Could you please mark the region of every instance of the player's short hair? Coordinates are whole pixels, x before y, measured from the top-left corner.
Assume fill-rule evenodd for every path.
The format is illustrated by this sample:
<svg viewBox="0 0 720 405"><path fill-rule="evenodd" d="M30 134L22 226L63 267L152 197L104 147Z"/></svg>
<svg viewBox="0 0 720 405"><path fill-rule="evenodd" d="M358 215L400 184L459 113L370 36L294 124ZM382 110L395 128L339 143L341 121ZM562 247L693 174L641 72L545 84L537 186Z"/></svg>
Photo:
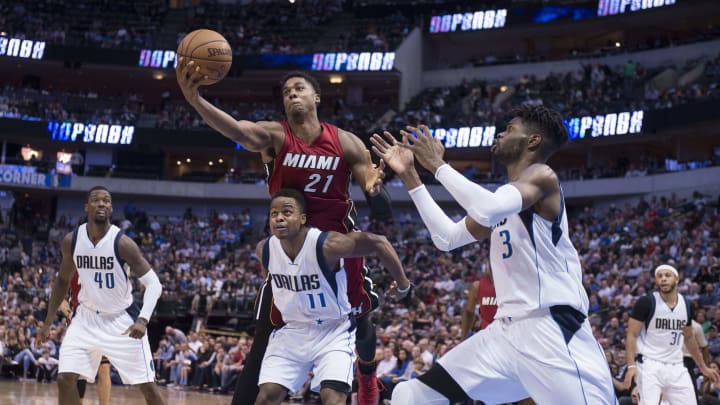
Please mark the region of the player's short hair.
<svg viewBox="0 0 720 405"><path fill-rule="evenodd" d="M276 199L282 197L292 198L292 199L296 200L299 206L302 213L306 213L307 204L304 195L300 191L293 189L288 188L284 188L279 190L274 194L271 199L271 204Z"/></svg>
<svg viewBox="0 0 720 405"><path fill-rule="evenodd" d="M522 106L514 110L511 114L512 117L520 118L522 122L529 130L538 132L542 135L546 145L545 149L548 155L552 154L563 146L568 141L568 133L563 121L562 116L556 111L541 105L539 106Z"/></svg>
<svg viewBox="0 0 720 405"><path fill-rule="evenodd" d="M291 71L284 76L281 80L280 85L281 89L283 88L288 80L292 78L299 77L305 79L313 88L316 94L321 95L321 89L318 81L311 75L305 72L301 71Z"/></svg>
<svg viewBox="0 0 720 405"><path fill-rule="evenodd" d="M105 187L100 185L92 187L87 193L86 196L86 202L88 202L93 191L102 190L103 190L109 193L110 195L110 191Z"/></svg>

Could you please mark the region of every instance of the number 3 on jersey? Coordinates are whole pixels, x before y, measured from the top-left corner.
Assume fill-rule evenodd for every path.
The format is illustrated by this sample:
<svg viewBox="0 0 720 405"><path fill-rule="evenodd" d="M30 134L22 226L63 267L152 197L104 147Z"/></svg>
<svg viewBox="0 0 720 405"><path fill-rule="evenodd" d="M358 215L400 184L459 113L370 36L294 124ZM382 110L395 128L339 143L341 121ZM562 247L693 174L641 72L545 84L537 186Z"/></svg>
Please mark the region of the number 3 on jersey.
<svg viewBox="0 0 720 405"><path fill-rule="evenodd" d="M311 193L317 192L316 185L322 180L323 176L317 173L314 173L309 176L309 183L304 187L304 192ZM325 179L324 184L321 191L323 194L327 192L331 183L333 179L334 175L327 175Z"/></svg>
<svg viewBox="0 0 720 405"><path fill-rule="evenodd" d="M101 289L103 288L103 280L105 283L105 288L110 289L114 288L114 274L112 273L105 273L104 281L103 278L103 273L101 272L95 272L94 279L95 282L98 283L98 288Z"/></svg>
<svg viewBox="0 0 720 405"><path fill-rule="evenodd" d="M510 243L510 232L507 230L503 230L499 232L499 234L503 239L502 243L506 247L506 251L502 254L503 259L506 259L511 257L513 253L512 245Z"/></svg>

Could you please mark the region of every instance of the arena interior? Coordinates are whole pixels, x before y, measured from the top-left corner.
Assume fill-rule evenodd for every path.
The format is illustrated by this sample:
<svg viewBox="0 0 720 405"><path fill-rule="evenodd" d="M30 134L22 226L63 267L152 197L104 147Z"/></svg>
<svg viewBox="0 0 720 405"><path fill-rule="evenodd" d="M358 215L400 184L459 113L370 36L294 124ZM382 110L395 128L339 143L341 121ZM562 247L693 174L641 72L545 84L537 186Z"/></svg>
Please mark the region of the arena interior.
<svg viewBox="0 0 720 405"><path fill-rule="evenodd" d="M253 305L262 279L255 243L267 236L268 193L261 154L244 149L212 130L185 100L175 79L176 49L187 33L202 27L220 32L232 46L233 64L226 79L201 89L202 96L238 120L269 121L284 119L280 80L287 71L304 70L316 78L321 86L320 118L356 134L369 149L371 135L426 123L445 146L445 159L468 178L492 190L507 182L507 175L489 151L496 134L504 130L509 112L520 105L543 105L562 113L571 140L548 162L561 179L572 240L580 255L592 329L607 358L621 403L638 403L623 383L627 365L625 339L630 311L637 299L654 290L653 268L671 262L679 271L679 292L687 297L708 344L702 351L708 364L720 365L720 116L720 3L715 0L252 0L0 1L0 10L0 364L0 404L58 403L53 373L41 373L43 351L57 359L67 325L64 315L58 314L49 343L35 345L35 335L46 316L49 296L60 264L62 238L83 222L86 193L94 186L104 186L113 194L113 222L137 243L162 282L163 292L147 328L161 394L172 403L229 403L254 335ZM371 213L363 191L354 183L350 186L360 228L387 236L397 251L420 301L411 309L386 296L392 280L375 258L366 262L382 302L375 314L379 357L397 364L379 379L388 382L379 403L390 403L393 377L416 378L462 339L461 324L469 289L489 268L488 241L445 252L436 249L401 181L386 168L385 186L393 209ZM417 166L434 199L457 221L465 214L429 171ZM719 404L720 389L694 374L700 404ZM142 397L130 388L112 385L114 403L143 403ZM287 402L319 403L318 395L304 390L288 397ZM173 330L183 331L188 341L167 349ZM99 403L91 383L84 404ZM135 279L134 297L140 302L144 290ZM118 374L111 372L112 383L121 384ZM481 328L477 313L471 329ZM402 348L406 361L394 358Z"/></svg>

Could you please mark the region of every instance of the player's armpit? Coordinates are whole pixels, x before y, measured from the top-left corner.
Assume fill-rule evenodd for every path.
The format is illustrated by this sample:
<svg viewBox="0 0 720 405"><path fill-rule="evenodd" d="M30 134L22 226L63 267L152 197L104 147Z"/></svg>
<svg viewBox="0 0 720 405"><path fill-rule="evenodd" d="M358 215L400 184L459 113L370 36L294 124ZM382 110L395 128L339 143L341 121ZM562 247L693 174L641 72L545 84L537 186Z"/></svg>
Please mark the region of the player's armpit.
<svg viewBox="0 0 720 405"><path fill-rule="evenodd" d="M132 239L125 235L123 235L118 243L119 257L129 265L131 273L137 277L143 277L151 268L151 266L143 256L137 244Z"/></svg>

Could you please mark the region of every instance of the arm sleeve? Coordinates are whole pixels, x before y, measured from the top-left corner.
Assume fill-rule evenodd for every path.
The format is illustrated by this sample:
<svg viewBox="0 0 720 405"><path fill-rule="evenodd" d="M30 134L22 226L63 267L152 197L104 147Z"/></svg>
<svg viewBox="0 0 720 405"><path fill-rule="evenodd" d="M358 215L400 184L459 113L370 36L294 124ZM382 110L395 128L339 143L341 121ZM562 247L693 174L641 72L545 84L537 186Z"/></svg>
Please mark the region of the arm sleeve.
<svg viewBox="0 0 720 405"><path fill-rule="evenodd" d="M650 315L651 307L650 297L644 296L638 299L635 304L631 312L630 317L634 319L645 323Z"/></svg>
<svg viewBox="0 0 720 405"><path fill-rule="evenodd" d="M151 268L146 274L139 278L139 280L145 287L145 292L143 298L143 304L139 316L149 321L159 298L162 292L162 286L159 279L154 271Z"/></svg>
<svg viewBox="0 0 720 405"><path fill-rule="evenodd" d="M436 179L442 184L459 204L467 211L469 216L483 226L492 227L508 216L522 211L522 196L520 192L515 186L509 184L499 187L494 193L466 178L460 173L455 170L447 163L438 168L435 174Z"/></svg>
<svg viewBox="0 0 720 405"><path fill-rule="evenodd" d="M467 229L464 218L457 223L451 220L432 198L424 185L422 185L409 191L410 196L417 208L423 221L430 232L433 242L437 248L443 251L449 251L476 241Z"/></svg>
<svg viewBox="0 0 720 405"><path fill-rule="evenodd" d="M393 218L392 205L390 197L384 185L379 193L374 196L364 193L371 212L371 217L379 221L388 221Z"/></svg>

